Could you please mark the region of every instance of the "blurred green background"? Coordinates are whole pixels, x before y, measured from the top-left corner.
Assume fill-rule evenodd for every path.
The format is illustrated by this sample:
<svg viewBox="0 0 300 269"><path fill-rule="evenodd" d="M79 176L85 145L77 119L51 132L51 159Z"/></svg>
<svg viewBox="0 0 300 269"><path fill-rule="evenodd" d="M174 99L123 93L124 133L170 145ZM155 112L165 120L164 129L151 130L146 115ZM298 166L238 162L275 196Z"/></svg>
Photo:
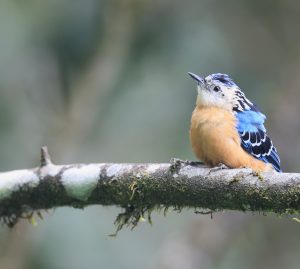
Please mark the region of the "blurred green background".
<svg viewBox="0 0 300 269"><path fill-rule="evenodd" d="M300 1L218 0L165 0L161 1L149 0L39 0L0 0L0 167L2 171L38 166L40 146L47 144L55 163L92 162L168 162L171 157L194 159L188 140L189 123L196 96L195 84L187 75L188 70L203 75L219 72L228 73L268 117L266 126L279 152L284 171L296 172L300 161L299 116L300 78ZM24 221L11 231L4 227L0 228L0 269L19 269L144 268L148 269L241 268L299 268L300 225L291 219L234 212L215 213L212 219L186 210L179 214L172 212L165 217L161 214L154 214L154 226L142 222L134 231L122 230L116 238L107 237L116 230L112 223L120 208L93 206L84 210L60 208L43 215L45 219L35 227Z"/></svg>

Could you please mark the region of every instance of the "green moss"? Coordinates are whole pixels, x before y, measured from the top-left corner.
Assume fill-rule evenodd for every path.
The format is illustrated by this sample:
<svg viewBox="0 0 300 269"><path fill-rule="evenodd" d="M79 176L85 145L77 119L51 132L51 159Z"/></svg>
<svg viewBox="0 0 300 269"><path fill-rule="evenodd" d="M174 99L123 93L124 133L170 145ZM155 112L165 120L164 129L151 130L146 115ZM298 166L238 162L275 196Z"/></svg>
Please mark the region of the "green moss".
<svg viewBox="0 0 300 269"><path fill-rule="evenodd" d="M115 233L110 236L116 236L118 233L124 226L129 227L132 229L134 229L142 219L147 219L148 223L152 224L152 220L151 215L152 211L159 208L155 206L151 207L136 207L132 205L128 205L123 207L123 212L119 214L118 215L114 223L116 225L116 229Z"/></svg>
<svg viewBox="0 0 300 269"><path fill-rule="evenodd" d="M193 209L197 214L210 214L224 209L259 212L273 212L279 214L296 214L300 207L298 199L300 190L300 186L271 186L262 182L256 182L256 184L243 185L244 173L238 173L229 181L225 181L221 178L214 177L214 179L206 178L198 179L189 177L185 180L176 176L181 163L176 163L167 171L153 175L146 172L140 171L134 175L124 175L120 178L106 179L99 181L97 186L87 201L82 201L68 197L59 182L51 182L51 179L43 181L35 190L26 189L15 192L8 201L3 201L0 210L3 222L10 226L14 225L19 218L30 217L23 212L30 212L36 209L53 207L65 205L81 208L91 204L114 205L121 206L124 210L115 218L116 234L124 227L136 227L141 220L147 220L150 224L152 211L167 213L170 209L180 212L185 208ZM24 208L24 204L35 206L35 208ZM204 208L198 208L199 204Z"/></svg>
<svg viewBox="0 0 300 269"><path fill-rule="evenodd" d="M244 175L242 173L235 175L229 182L229 184L232 184L237 183L243 180L244 179Z"/></svg>
<svg viewBox="0 0 300 269"><path fill-rule="evenodd" d="M295 217L291 219L295 221L299 223L300 223L300 219Z"/></svg>

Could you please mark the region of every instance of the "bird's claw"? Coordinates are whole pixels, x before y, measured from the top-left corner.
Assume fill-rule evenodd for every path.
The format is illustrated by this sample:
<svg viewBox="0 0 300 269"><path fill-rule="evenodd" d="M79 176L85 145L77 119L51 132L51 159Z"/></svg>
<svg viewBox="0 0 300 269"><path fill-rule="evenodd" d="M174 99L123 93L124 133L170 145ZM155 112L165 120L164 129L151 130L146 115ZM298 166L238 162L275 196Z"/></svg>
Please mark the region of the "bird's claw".
<svg viewBox="0 0 300 269"><path fill-rule="evenodd" d="M209 174L212 172L214 172L225 169L229 169L229 167L222 163L221 163L216 166L211 168L209 172Z"/></svg>
<svg viewBox="0 0 300 269"><path fill-rule="evenodd" d="M172 158L170 161L170 163L174 166L181 166L182 164L185 165L195 166L199 166L205 164L202 162L196 161L182 160L178 158Z"/></svg>
<svg viewBox="0 0 300 269"><path fill-rule="evenodd" d="M184 162L184 164L192 166L199 166L205 164L203 162L195 161L190 161L186 160L182 162Z"/></svg>
<svg viewBox="0 0 300 269"><path fill-rule="evenodd" d="M177 158L173 158L170 160L171 166L171 171L178 171L184 166L203 166L204 164L204 163L196 161L194 161L182 160Z"/></svg>
<svg viewBox="0 0 300 269"><path fill-rule="evenodd" d="M258 177L259 180L264 180L264 178L261 170L252 170L252 174L257 177Z"/></svg>

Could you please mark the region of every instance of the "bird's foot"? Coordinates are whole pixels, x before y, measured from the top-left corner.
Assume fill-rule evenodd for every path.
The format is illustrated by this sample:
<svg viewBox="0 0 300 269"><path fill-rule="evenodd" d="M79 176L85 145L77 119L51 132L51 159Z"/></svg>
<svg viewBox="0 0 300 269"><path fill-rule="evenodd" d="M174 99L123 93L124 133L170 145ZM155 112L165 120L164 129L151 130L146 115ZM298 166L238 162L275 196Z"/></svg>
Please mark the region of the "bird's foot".
<svg viewBox="0 0 300 269"><path fill-rule="evenodd" d="M263 179L264 181L264 178L261 170L252 170L252 174L257 177L258 177L258 179L262 181Z"/></svg>
<svg viewBox="0 0 300 269"><path fill-rule="evenodd" d="M184 161L180 159L176 158L172 158L170 161L171 167L170 165L170 170L173 174L173 172L178 172L180 169L182 165L182 164Z"/></svg>
<svg viewBox="0 0 300 269"><path fill-rule="evenodd" d="M205 164L203 162L197 161L192 161L187 160L183 161L184 163L184 164L192 166L202 166Z"/></svg>
<svg viewBox="0 0 300 269"><path fill-rule="evenodd" d="M211 168L209 172L209 174L213 172L214 172L225 169L229 169L229 167L222 163L221 163L216 166Z"/></svg>
<svg viewBox="0 0 300 269"><path fill-rule="evenodd" d="M171 165L171 169L172 171L176 171L181 170L179 169L183 166L191 165L189 166L203 166L204 164L203 162L193 161L186 160L182 160L177 158L172 158L170 161Z"/></svg>
<svg viewBox="0 0 300 269"><path fill-rule="evenodd" d="M172 158L170 161L171 164L176 167L182 165L182 164L184 165L197 166L204 165L204 163L203 162L195 161L183 160L176 158Z"/></svg>

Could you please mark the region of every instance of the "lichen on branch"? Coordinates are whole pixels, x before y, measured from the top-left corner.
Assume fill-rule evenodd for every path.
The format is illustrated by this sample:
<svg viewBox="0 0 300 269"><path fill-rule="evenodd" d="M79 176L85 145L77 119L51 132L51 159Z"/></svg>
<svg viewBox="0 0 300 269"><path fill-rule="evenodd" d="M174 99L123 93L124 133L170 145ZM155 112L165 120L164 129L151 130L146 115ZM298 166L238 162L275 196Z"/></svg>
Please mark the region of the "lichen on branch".
<svg viewBox="0 0 300 269"><path fill-rule="evenodd" d="M32 212L64 206L68 206L76 208L83 208L89 205L115 205L124 208L124 212L119 215L116 221L119 229L128 224L136 225L140 218L146 218L151 219L151 211L166 209L171 207L179 209L187 207L193 208L200 212L212 212L226 209L230 210L284 213L292 214L300 211L300 174L282 173L273 172L258 174L249 169L211 169L198 163L178 160L173 160L169 163L146 163L142 164L114 163L56 165L52 162L46 147L42 148L41 166L31 169L18 170L0 173L0 219L11 227L22 217L30 217Z"/></svg>

